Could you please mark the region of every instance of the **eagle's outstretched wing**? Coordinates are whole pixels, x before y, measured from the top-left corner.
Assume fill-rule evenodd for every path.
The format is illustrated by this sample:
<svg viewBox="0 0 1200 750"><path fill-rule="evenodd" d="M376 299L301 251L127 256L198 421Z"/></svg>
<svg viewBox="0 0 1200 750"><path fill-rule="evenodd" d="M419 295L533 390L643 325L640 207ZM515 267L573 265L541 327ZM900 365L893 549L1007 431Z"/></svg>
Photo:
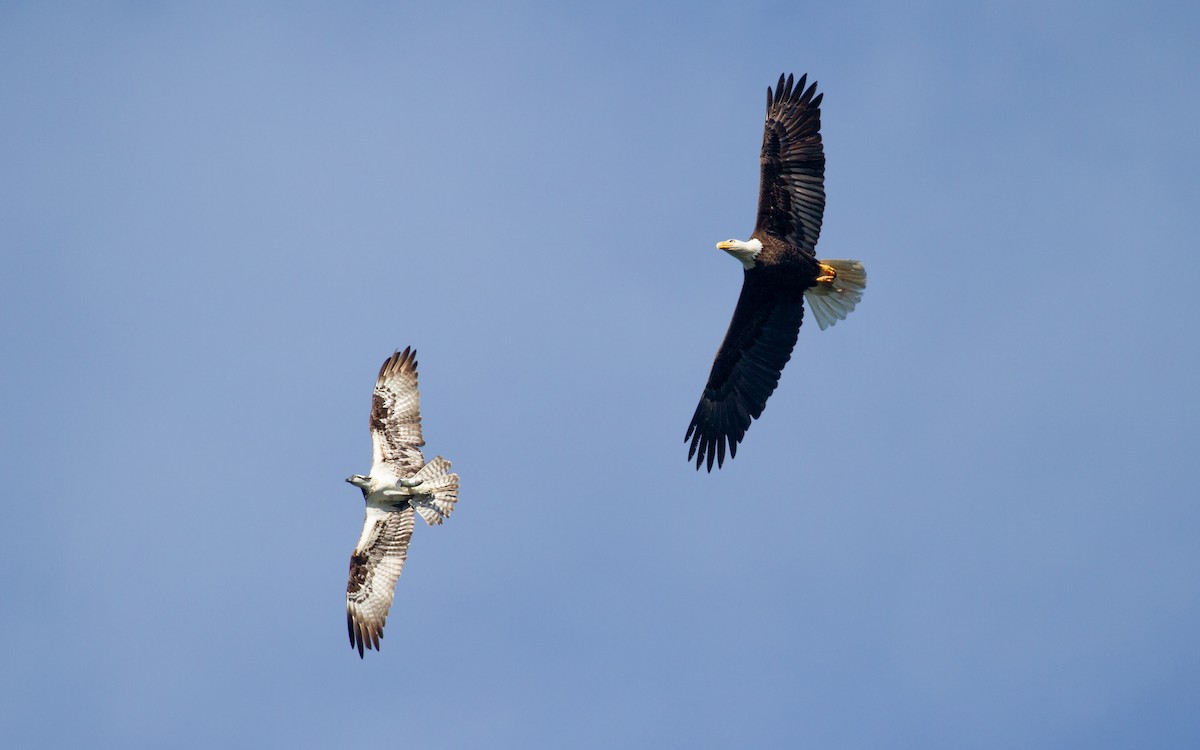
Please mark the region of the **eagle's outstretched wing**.
<svg viewBox="0 0 1200 750"><path fill-rule="evenodd" d="M759 201L755 235L769 234L813 253L819 237L825 204L824 177L825 160L820 130L820 104L824 94L816 94L816 82L805 89L806 75L793 87L793 77L781 75L775 90L768 89L766 118L760 158L761 168Z"/></svg>
<svg viewBox="0 0 1200 750"><path fill-rule="evenodd" d="M409 478L425 465L420 448L424 443L421 430L416 353L410 346L403 351L395 353L382 364L374 391L370 419L373 449L371 476L378 477L385 472L396 478Z"/></svg>
<svg viewBox="0 0 1200 750"><path fill-rule="evenodd" d="M768 398L773 392L796 343L803 316L803 291L772 284L769 280L748 272L729 329L716 357L703 393L684 438L691 441L688 458L695 456L697 469L706 461L710 472L715 460L719 468L723 463L727 446L731 457L736 456L736 449L753 419L760 417Z"/></svg>
<svg viewBox="0 0 1200 750"><path fill-rule="evenodd" d="M351 646L356 647L361 659L365 648L379 649L379 642L394 595L395 585L401 574L414 528L414 509L407 504L397 509L385 509L367 506L363 530L350 562L347 590L347 621Z"/></svg>

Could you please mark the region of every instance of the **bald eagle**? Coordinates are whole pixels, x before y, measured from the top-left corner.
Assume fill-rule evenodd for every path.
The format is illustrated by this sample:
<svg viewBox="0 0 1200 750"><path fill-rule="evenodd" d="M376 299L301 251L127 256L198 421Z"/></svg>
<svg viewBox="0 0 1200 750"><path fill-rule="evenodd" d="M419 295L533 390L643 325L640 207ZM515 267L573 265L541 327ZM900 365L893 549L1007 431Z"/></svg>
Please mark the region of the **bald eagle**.
<svg viewBox="0 0 1200 750"><path fill-rule="evenodd" d="M450 515L458 499L458 475L449 472L451 463L440 456L425 464L420 448L423 444L415 352L407 347L403 353L396 352L383 363L375 385L370 418L373 460L369 476L353 475L345 480L361 489L366 505L365 523L350 561L346 603L350 644L363 657L364 647L377 649L393 598L395 585L403 569L414 526L414 511L430 525L440 524Z"/></svg>
<svg viewBox="0 0 1200 750"><path fill-rule="evenodd" d="M732 459L752 420L759 418L797 341L806 299L822 331L845 317L860 300L867 281L862 262L847 260L817 260L815 253L825 205L824 178L825 161L820 132L820 105L823 94L816 94L816 82L806 88L806 75L794 84L792 76L781 76L774 90L768 87L765 126L760 156L761 172L757 222L749 241L731 239L715 245L740 261L744 269L743 286L726 336L717 354L701 398L684 439L690 442L688 459L695 457L697 470L706 461L708 471L723 465L727 447Z"/></svg>

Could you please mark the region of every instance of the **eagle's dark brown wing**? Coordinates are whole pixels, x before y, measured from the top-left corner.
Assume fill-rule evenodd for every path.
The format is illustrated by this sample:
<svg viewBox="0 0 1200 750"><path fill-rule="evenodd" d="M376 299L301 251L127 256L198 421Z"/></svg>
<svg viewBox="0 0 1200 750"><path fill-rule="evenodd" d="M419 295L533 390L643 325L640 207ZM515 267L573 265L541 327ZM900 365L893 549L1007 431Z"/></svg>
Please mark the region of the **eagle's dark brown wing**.
<svg viewBox="0 0 1200 750"><path fill-rule="evenodd" d="M758 269L745 272L743 287L727 334L717 354L705 388L684 440L690 440L689 460L695 455L697 469L707 460L707 470L711 471L715 459L718 467L722 466L727 445L731 458L752 420L760 416L769 397L775 389L796 342L803 315L803 291L795 286L773 283L770 277Z"/></svg>
<svg viewBox="0 0 1200 750"><path fill-rule="evenodd" d="M816 82L805 89L806 75L795 86L791 75L784 78L782 74L774 91L768 89L766 118L760 159L761 165L760 190L755 236L766 234L782 239L812 254L819 237L825 204L824 175L825 160L820 132L820 104L824 94L816 94Z"/></svg>

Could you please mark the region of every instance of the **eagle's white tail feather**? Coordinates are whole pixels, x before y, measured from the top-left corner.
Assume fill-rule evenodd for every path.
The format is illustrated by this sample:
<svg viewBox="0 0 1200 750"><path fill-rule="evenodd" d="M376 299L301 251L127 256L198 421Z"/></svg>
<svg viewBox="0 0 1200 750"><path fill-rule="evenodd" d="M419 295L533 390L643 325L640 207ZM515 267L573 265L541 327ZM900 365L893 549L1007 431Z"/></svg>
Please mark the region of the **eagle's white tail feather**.
<svg viewBox="0 0 1200 750"><path fill-rule="evenodd" d="M862 263L854 260L823 260L819 262L835 268L836 276L832 282L821 282L805 291L805 298L819 326L823 330L846 318L862 298L862 293L866 286L866 271Z"/></svg>
<svg viewBox="0 0 1200 750"><path fill-rule="evenodd" d="M417 489L420 494L411 498L412 506L430 526L440 524L451 514L458 500L458 475L449 472L451 462L439 456L425 465L413 478L423 480Z"/></svg>

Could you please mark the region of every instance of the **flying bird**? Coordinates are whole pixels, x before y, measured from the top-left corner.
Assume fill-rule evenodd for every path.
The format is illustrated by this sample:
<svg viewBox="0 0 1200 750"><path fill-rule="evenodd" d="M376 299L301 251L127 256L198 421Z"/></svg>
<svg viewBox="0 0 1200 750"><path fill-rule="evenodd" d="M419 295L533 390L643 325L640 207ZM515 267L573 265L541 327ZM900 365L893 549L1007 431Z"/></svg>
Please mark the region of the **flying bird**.
<svg viewBox="0 0 1200 750"><path fill-rule="evenodd" d="M714 461L721 468L727 448L732 459L752 420L760 417L796 344L806 299L821 330L845 318L860 300L866 285L866 272L861 262L850 260L817 260L815 252L825 207L824 172L825 160L820 132L820 105L824 94L816 94L816 82L806 88L806 75L794 84L792 75L782 76L774 89L768 88L765 125L760 157L761 172L757 221L749 241L730 239L715 245L740 261L744 269L743 285L729 328L714 361L709 377L684 439L690 442L688 459L695 457L697 470L704 462L711 473Z"/></svg>
<svg viewBox="0 0 1200 750"><path fill-rule="evenodd" d="M362 490L366 506L363 530L350 560L346 603L349 640L362 659L364 648L380 650L379 642L393 597L395 586L403 568L414 527L414 511L430 525L440 524L450 515L458 499L458 475L449 472L451 463L440 456L425 464L420 448L423 444L415 351L407 347L402 353L396 352L382 364L374 390L370 418L373 455L369 476L353 475L345 480Z"/></svg>

